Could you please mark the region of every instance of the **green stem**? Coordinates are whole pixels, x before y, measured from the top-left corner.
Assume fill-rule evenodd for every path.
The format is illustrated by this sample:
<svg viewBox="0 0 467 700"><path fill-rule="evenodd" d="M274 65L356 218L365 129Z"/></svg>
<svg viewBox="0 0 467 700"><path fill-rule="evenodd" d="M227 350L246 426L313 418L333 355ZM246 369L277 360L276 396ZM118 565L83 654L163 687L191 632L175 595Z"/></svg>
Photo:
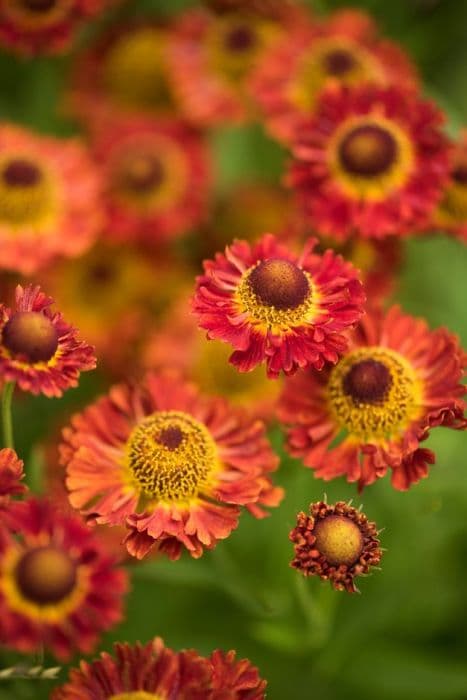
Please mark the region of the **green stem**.
<svg viewBox="0 0 467 700"><path fill-rule="evenodd" d="M16 382L6 382L4 386L2 400L2 413L3 435L4 446L14 449L12 414L12 399Z"/></svg>

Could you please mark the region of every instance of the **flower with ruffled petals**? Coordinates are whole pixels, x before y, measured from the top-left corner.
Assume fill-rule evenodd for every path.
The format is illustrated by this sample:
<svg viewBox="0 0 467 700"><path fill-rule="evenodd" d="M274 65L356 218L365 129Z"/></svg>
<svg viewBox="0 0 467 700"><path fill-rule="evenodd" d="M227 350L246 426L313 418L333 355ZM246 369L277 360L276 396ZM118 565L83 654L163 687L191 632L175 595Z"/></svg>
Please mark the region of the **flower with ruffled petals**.
<svg viewBox="0 0 467 700"><path fill-rule="evenodd" d="M51 700L154 700L155 698L181 700L253 700L263 700L266 682L260 679L256 668L247 660L235 661L235 651L226 652L214 651L210 658L204 658L193 650L176 652L166 647L159 637L143 646L139 642L132 646L126 643L114 645L114 657L104 651L99 659L90 663L82 661L79 669L72 669L68 682L53 692Z"/></svg>
<svg viewBox="0 0 467 700"><path fill-rule="evenodd" d="M36 394L42 393L49 397L59 397L66 389L77 386L80 372L94 369L96 364L93 348L85 342L78 339L78 331L67 323L59 312L52 311L50 307L54 300L45 295L38 286L29 286L24 289L18 284L16 291L16 308L12 309L0 304L0 375L4 380L17 383L21 390Z"/></svg>
<svg viewBox="0 0 467 700"><path fill-rule="evenodd" d="M449 179L443 191L443 195L438 207L434 212L432 226L448 232L453 233L467 243L467 130L464 130L461 135L452 152L451 158Z"/></svg>
<svg viewBox="0 0 467 700"><path fill-rule="evenodd" d="M86 20L104 11L111 3L107 0L0 0L0 43L8 48L22 54L53 54L60 53L69 48L78 27Z"/></svg>
<svg viewBox="0 0 467 700"><path fill-rule="evenodd" d="M318 575L322 580L329 580L336 590L345 590L351 593L357 591L354 580L358 576L367 575L371 568L379 564L382 554L375 523L369 521L361 511L343 502L337 502L334 506L323 502L310 504L309 515L301 511L297 517L297 525L291 532L289 538L294 543L295 557L290 565L306 576Z"/></svg>
<svg viewBox="0 0 467 700"><path fill-rule="evenodd" d="M28 488L20 482L24 478L23 461L19 459L14 450L9 448L0 449L0 508L8 503L11 496L23 494Z"/></svg>
<svg viewBox="0 0 467 700"><path fill-rule="evenodd" d="M140 239L150 243L157 243L185 233L204 218L207 210L210 180L210 166L207 149L200 135L179 120L132 118L114 123L97 133L93 143L94 153L103 170L108 221L108 236L114 240Z"/></svg>
<svg viewBox="0 0 467 700"><path fill-rule="evenodd" d="M443 328L431 332L424 320L411 317L394 305L385 317L381 311L375 311L365 317L352 336L349 350L337 365L328 372L307 371L287 381L279 410L280 420L289 425L287 446L291 454L302 458L306 466L315 470L316 476L328 480L345 475L349 482L358 482L360 489L384 475L389 467L392 471L392 485L399 490L405 490L428 474L428 465L435 462L434 452L420 446L431 430L439 425L464 430L467 422L463 417L465 406L463 399L465 388L460 384L466 359L456 337Z"/></svg>
<svg viewBox="0 0 467 700"><path fill-rule="evenodd" d="M245 241L235 241L225 252L204 263L205 274L198 277L193 306L201 327L208 331L208 337L229 343L235 350L229 361L242 372L250 371L262 362L266 361L268 377L277 377L282 370L285 374L293 374L297 369L311 366L321 369L326 362L335 363L348 344L342 333L358 321L363 312L364 295L355 269L330 250L326 251L323 256L314 253L315 239L310 239L299 257L282 245L269 233L252 247Z"/></svg>
<svg viewBox="0 0 467 700"><path fill-rule="evenodd" d="M381 85L397 84L416 85L415 71L401 48L392 42L380 39L377 35L376 26L367 14L356 10L336 12L323 22L304 27L300 25L292 36L287 36L267 53L260 63L252 78L253 93L263 112L267 127L275 137L289 143L298 127L305 117L310 117L315 110L318 97L322 89L331 83L354 86L369 82Z"/></svg>
<svg viewBox="0 0 467 700"><path fill-rule="evenodd" d="M82 145L73 140L64 140L40 136L16 126L4 125L0 127L0 244L1 252L0 267L18 271L29 276L58 256L75 257L85 251L95 239L103 222L103 213L100 198L100 182L95 167Z"/></svg>
<svg viewBox="0 0 467 700"><path fill-rule="evenodd" d="M327 89L322 96L313 119L303 124L297 131L293 149L295 160L290 173L290 184L294 187L311 223L320 233L345 239L354 233L369 238L381 238L390 234L406 234L425 227L439 200L448 175L448 143L440 128L444 118L440 110L431 103L402 88L381 88L365 86L353 90L335 87Z"/></svg>
<svg viewBox="0 0 467 700"><path fill-rule="evenodd" d="M248 92L249 79L257 62L285 32L288 26L296 21L295 11L288 20L262 16L250 8L216 15L199 9L185 12L174 26L168 52L169 67L176 96L185 117L197 125L205 127L227 123L241 123L251 116L251 102Z"/></svg>
<svg viewBox="0 0 467 700"><path fill-rule="evenodd" d="M140 559L154 548L176 560L184 547L195 559L203 554L203 548L212 549L218 540L226 538L237 525L242 504L256 517L264 517L263 505L278 505L283 492L271 484L270 473L277 468L278 462L267 441L263 422L251 420L243 410L231 408L224 399L200 396L194 385L182 381L175 373L150 374L142 387L120 385L73 419L71 427L63 431L64 442L61 448L62 463L67 466L67 485L72 506L81 510L91 522L115 525L126 524L130 531L126 539L128 551Z"/></svg>
<svg viewBox="0 0 467 700"><path fill-rule="evenodd" d="M10 506L8 529L2 526L0 540L0 639L2 644L27 653L39 650L44 646L60 659L69 658L75 649L87 654L93 650L100 634L114 625L122 618L122 598L127 586L125 572L115 568L113 559L104 552L89 529L76 516L62 513L47 500L29 499Z"/></svg>
<svg viewBox="0 0 467 700"><path fill-rule="evenodd" d="M127 22L113 28L93 45L78 56L66 102L69 111L90 129L104 127L113 120L116 114L166 115L174 113L175 105L170 79L167 70L167 48L168 28L148 21L132 25Z"/></svg>

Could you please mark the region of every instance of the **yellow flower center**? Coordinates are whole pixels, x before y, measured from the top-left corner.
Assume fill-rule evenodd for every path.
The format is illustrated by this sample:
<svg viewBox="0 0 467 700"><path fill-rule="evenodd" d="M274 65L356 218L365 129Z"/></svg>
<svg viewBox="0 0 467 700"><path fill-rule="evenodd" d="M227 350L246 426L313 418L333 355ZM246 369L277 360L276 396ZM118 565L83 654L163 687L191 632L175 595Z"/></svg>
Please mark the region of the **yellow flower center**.
<svg viewBox="0 0 467 700"><path fill-rule="evenodd" d="M363 550L363 537L359 527L355 522L346 516L336 515L329 515L324 518L316 521L314 532L316 539L315 547L326 559L329 564L337 566L342 565L346 565L350 566L358 560Z"/></svg>
<svg viewBox="0 0 467 700"><path fill-rule="evenodd" d="M38 164L24 157L10 157L0 160L0 221L4 221L13 227L28 224L32 225L41 223L50 213L54 203L53 192L49 180Z"/></svg>
<svg viewBox="0 0 467 700"><path fill-rule="evenodd" d="M109 697L109 700L163 700L162 696L156 694L138 690L139 691L133 691L121 693L116 694Z"/></svg>
<svg viewBox="0 0 467 700"><path fill-rule="evenodd" d="M208 486L212 473L217 468L218 458L216 444L206 426L188 414L178 411L158 411L143 420L134 428L127 443L126 458L134 485L147 496L158 501L181 501L194 498Z"/></svg>
<svg viewBox="0 0 467 700"><path fill-rule="evenodd" d="M347 49L337 47L323 54L322 61L326 74L332 76L341 77L346 75L356 67L357 61L353 53Z"/></svg>
<svg viewBox="0 0 467 700"><path fill-rule="evenodd" d="M421 388L413 368L402 355L387 348L371 347L359 349L347 355L332 369L327 390L330 410L340 427L360 440L382 440L397 436L404 430L408 422L417 416L421 400Z"/></svg>
<svg viewBox="0 0 467 700"><path fill-rule="evenodd" d="M77 577L75 564L66 552L53 546L46 546L27 551L18 561L15 571L16 585L25 599L39 606L58 603L68 596L75 588Z"/></svg>
<svg viewBox="0 0 467 700"><path fill-rule="evenodd" d="M52 358L58 347L58 333L51 320L42 313L29 311L15 313L5 325L2 331L2 345L13 355L24 355L30 363L46 362Z"/></svg>
<svg viewBox="0 0 467 700"><path fill-rule="evenodd" d="M437 218L441 225L445 223L449 224L464 223L467 219L467 160L464 162L459 162L453 169L451 173L451 181L446 188L444 195L440 204Z"/></svg>
<svg viewBox="0 0 467 700"><path fill-rule="evenodd" d="M164 176L163 166L158 158L150 154L142 155L137 155L129 161L121 174L122 178L122 186L136 193L146 193L158 187L162 181Z"/></svg>
<svg viewBox="0 0 467 700"><path fill-rule="evenodd" d="M151 109L169 106L172 101L166 77L165 63L164 59L165 41L161 32L151 27L144 27L121 36L110 48L104 60L103 69L103 81L105 87L116 101L125 106L134 108Z"/></svg>
<svg viewBox="0 0 467 700"><path fill-rule="evenodd" d="M309 274L290 261L283 259L269 259L260 262L245 272L236 291L237 301L243 311L250 315L252 322L265 324L269 327L277 326L286 328L312 320L315 307L312 298L313 285Z"/></svg>

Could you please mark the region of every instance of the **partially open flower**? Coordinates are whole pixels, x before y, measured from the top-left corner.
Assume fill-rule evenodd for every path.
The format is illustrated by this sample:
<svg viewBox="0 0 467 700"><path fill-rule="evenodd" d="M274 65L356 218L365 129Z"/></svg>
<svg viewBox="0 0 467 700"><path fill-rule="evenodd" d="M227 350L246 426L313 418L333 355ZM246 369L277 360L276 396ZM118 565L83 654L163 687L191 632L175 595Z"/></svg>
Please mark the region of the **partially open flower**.
<svg viewBox="0 0 467 700"><path fill-rule="evenodd" d="M185 233L206 217L211 177L208 150L200 134L179 120L135 118L114 120L111 126L96 132L93 142L94 154L103 171L108 222L108 237L112 240L141 240L147 243L157 244Z"/></svg>
<svg viewBox="0 0 467 700"><path fill-rule="evenodd" d="M77 29L85 20L103 12L105 8L112 3L108 0L0 0L0 44L19 53L28 55L41 53L48 54L60 53L69 48Z"/></svg>
<svg viewBox="0 0 467 700"><path fill-rule="evenodd" d="M463 130L459 140L455 145L451 155L449 179L444 189L442 198L433 215L433 219L430 223L432 228L437 228L454 234L467 243L467 130Z"/></svg>
<svg viewBox="0 0 467 700"><path fill-rule="evenodd" d="M2 527L0 541L0 639L2 644L29 653L45 647L60 659L67 659L75 649L88 654L94 647L100 634L114 625L121 619L123 594L127 588L125 571L114 568L114 560L106 554L98 544L93 534L76 516L62 513L45 500L30 499L11 507L9 528Z"/></svg>
<svg viewBox="0 0 467 700"><path fill-rule="evenodd" d="M278 459L271 450L261 421L252 421L244 411L230 407L224 399L200 396L194 385L184 382L173 372L149 375L141 387L119 386L73 419L71 427L63 431L64 442L61 448L62 463L67 466L67 485L72 506L81 510L91 522L114 525L126 524L130 531L126 541L129 553L141 559L154 547L176 560L184 547L194 558L201 556L204 548L212 549L218 540L226 538L237 525L242 504L256 517L265 517L261 505L275 506L280 502L283 490L273 487L269 474L278 467Z"/></svg>
<svg viewBox="0 0 467 700"><path fill-rule="evenodd" d="M114 657L104 651L99 659L90 663L82 660L79 669L71 669L69 681L52 693L52 700L151 700L159 699L190 700L263 700L266 682L260 679L256 668L247 660L235 661L235 651L226 652L214 651L210 658L204 658L193 650L177 652L165 647L161 639L157 638L145 645L115 644Z"/></svg>
<svg viewBox="0 0 467 700"><path fill-rule="evenodd" d="M28 488L20 482L24 478L23 461L19 459L15 451L9 448L0 449L0 508L8 503L11 496L23 494Z"/></svg>
<svg viewBox="0 0 467 700"><path fill-rule="evenodd" d="M17 271L27 275L32 274L56 257L75 257L85 251L95 239L103 223L103 212L100 197L100 182L95 167L82 145L73 140L66 140L40 136L16 126L4 125L0 127L0 247L2 251L0 267Z"/></svg>
<svg viewBox="0 0 467 700"><path fill-rule="evenodd" d="M323 580L329 580L336 590L345 590L352 593L357 591L354 581L356 577L368 574L371 568L379 564L382 554L375 523L369 521L361 511L341 501L332 506L322 502L310 504L309 515L301 511L297 517L297 524L290 534L290 540L294 543L295 555L291 565L305 576L317 575Z"/></svg>
<svg viewBox="0 0 467 700"><path fill-rule="evenodd" d="M389 467L392 471L392 483L397 490L405 490L428 474L428 465L435 461L435 453L419 445L428 437L430 429L438 426L465 429L467 422L464 418L465 403L463 397L465 389L461 382L466 358L456 337L443 328L430 332L425 321L402 313L398 307L392 307L385 316L381 310L367 314L351 337L349 349L338 364L328 372L318 373L312 370L287 380L279 409L279 417L289 426L287 446L291 454L302 458L305 464L315 470L315 475L329 481L344 474L349 482L358 482L360 489L384 475Z"/></svg>
<svg viewBox="0 0 467 700"><path fill-rule="evenodd" d="M42 393L49 397L60 397L65 389L77 386L80 372L94 369L96 364L93 348L85 342L78 339L78 331L64 321L60 313L50 310L53 300L42 292L39 287L29 286L24 289L18 285L16 292L16 310L0 305L0 375L7 381L16 382L21 390L36 394Z"/></svg>
<svg viewBox="0 0 467 700"><path fill-rule="evenodd" d="M266 234L252 247L245 241L235 241L225 252L204 263L205 274L198 277L193 306L201 327L208 331L208 337L229 343L235 351L229 360L241 371L246 372L265 361L269 377L277 377L282 370L285 374L293 374L297 369L312 366L320 370L326 362L335 363L348 344L342 332L353 326L363 314L364 295L355 269L328 249L322 257L312 251L316 240L309 240L299 257L278 242L272 235Z"/></svg>
<svg viewBox="0 0 467 700"><path fill-rule="evenodd" d="M383 88L364 86L352 90L335 87L324 90L313 119L303 123L297 131L293 149L295 160L289 175L289 182L295 189L311 224L323 234L344 238L356 234L369 238L382 238L390 234L407 235L426 226L439 200L448 175L448 142L441 130L444 115L432 103L422 100L414 93L399 87Z"/></svg>

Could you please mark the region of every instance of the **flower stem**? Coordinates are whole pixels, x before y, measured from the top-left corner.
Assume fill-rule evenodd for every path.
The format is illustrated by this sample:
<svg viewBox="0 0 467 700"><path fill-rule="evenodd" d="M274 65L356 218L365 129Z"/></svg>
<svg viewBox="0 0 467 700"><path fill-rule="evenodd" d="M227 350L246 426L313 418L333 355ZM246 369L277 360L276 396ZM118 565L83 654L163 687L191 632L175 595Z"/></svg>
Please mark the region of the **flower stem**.
<svg viewBox="0 0 467 700"><path fill-rule="evenodd" d="M11 407L12 405L12 399L16 382L6 382L4 386L2 400L2 415L3 435L4 447L14 448L12 413Z"/></svg>

